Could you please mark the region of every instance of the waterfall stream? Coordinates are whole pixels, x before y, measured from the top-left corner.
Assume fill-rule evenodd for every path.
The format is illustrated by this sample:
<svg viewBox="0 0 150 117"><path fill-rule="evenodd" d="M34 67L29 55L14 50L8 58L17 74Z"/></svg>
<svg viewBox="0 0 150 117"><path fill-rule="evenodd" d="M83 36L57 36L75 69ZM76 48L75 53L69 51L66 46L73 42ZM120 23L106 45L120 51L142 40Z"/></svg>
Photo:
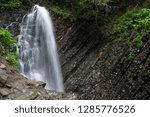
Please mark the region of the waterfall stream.
<svg viewBox="0 0 150 117"><path fill-rule="evenodd" d="M62 92L64 91L63 84L63 80L61 71L58 57L57 53L57 49L53 29L53 24L50 16L48 11L43 7L36 5L32 8L31 13L30 13L24 16L21 25L21 29L20 34L18 40L19 47L18 51L20 56L19 62L20 66L20 71L23 75L32 80L39 81L44 81L46 84L46 88L52 90L59 91L57 92Z"/></svg>

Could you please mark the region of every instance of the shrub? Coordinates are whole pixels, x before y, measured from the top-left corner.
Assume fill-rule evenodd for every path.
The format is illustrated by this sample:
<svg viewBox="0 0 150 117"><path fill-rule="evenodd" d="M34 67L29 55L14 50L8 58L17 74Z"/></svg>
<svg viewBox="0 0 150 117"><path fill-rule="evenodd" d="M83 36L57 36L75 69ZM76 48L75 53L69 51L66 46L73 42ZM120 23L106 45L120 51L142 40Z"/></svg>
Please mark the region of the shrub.
<svg viewBox="0 0 150 117"><path fill-rule="evenodd" d="M6 2L2 3L0 3L0 12L2 12L6 10L10 10L15 9L19 7L20 7L22 2L19 0L8 0L10 1L7 0Z"/></svg>
<svg viewBox="0 0 150 117"><path fill-rule="evenodd" d="M6 57L6 59L10 62L13 67L17 68L18 66L18 54L16 53L17 51L17 42L14 38L13 40L13 35L5 29L0 29L0 53L1 55Z"/></svg>
<svg viewBox="0 0 150 117"><path fill-rule="evenodd" d="M61 7L51 3L49 3L50 5L50 9L55 13L58 15L62 16L64 19L69 19L70 21L74 21L75 19L70 10L61 8Z"/></svg>
<svg viewBox="0 0 150 117"><path fill-rule="evenodd" d="M115 41L119 42L123 41L121 42L126 42L130 49L130 54L134 55L134 52L132 50L138 49L142 48L144 44L143 39L146 35L149 35L150 29L150 9L146 8L142 8L144 9L133 9L128 11L123 15L115 20L112 24L112 37Z"/></svg>
<svg viewBox="0 0 150 117"><path fill-rule="evenodd" d="M73 0L65 0L61 1L57 0L51 0L51 1L49 0L50 8L53 11L57 14L59 14L59 15L64 17L65 19L67 18L71 20L72 21L76 21L76 20L80 21L84 20L85 21L96 21L101 22L106 21L107 18L105 18L105 9L106 11L105 7L107 7L107 2L112 1L110 0L79 0L81 1Z"/></svg>

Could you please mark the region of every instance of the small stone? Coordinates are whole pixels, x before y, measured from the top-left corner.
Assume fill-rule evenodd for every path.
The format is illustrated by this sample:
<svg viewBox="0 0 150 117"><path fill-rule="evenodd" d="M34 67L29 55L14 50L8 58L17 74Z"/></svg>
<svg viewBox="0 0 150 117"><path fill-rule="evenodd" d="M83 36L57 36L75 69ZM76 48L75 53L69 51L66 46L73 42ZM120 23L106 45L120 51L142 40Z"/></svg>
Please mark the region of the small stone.
<svg viewBox="0 0 150 117"><path fill-rule="evenodd" d="M0 66L1 69L5 69L7 67L5 65L1 63Z"/></svg>

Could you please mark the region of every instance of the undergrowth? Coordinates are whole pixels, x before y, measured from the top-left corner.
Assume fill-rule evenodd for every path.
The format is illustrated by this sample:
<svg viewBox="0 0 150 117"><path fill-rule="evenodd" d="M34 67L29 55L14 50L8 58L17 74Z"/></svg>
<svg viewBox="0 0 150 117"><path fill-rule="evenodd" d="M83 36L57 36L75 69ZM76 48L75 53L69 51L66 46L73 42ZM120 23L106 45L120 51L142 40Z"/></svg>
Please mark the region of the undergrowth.
<svg viewBox="0 0 150 117"><path fill-rule="evenodd" d="M22 2L23 1L17 0L11 0L7 1L3 3L4 2L0 3L0 12L7 11L8 10L12 10L20 7Z"/></svg>
<svg viewBox="0 0 150 117"><path fill-rule="evenodd" d="M133 9L128 11L120 17L115 20L112 24L112 38L113 38L115 42L122 42L127 44L129 48L129 54L128 58L129 60L133 60L135 56L136 52L138 52L144 45L144 41L143 41L146 36L149 35L150 31L150 9L146 8L140 9L141 8L137 9Z"/></svg>
<svg viewBox="0 0 150 117"><path fill-rule="evenodd" d="M109 0L100 0L102 1L96 0L86 0L74 1L68 0L70 1L62 0L63 1L55 0L49 0L49 7L52 11L61 16L65 19L69 19L71 21L90 21L100 23L104 23L109 18L107 17L106 19L107 10L106 12L107 2L111 1Z"/></svg>
<svg viewBox="0 0 150 117"><path fill-rule="evenodd" d="M0 32L0 54L5 57L6 57L6 58L14 68L18 69L18 57L19 57L17 53L17 42L14 38L13 40L13 35L8 31L6 29L2 29L1 27Z"/></svg>
<svg viewBox="0 0 150 117"><path fill-rule="evenodd" d="M72 14L70 10L61 8L61 7L51 3L52 2L49 2L49 6L52 11L58 15L61 16L65 19L69 19L71 21L75 21L75 18Z"/></svg>

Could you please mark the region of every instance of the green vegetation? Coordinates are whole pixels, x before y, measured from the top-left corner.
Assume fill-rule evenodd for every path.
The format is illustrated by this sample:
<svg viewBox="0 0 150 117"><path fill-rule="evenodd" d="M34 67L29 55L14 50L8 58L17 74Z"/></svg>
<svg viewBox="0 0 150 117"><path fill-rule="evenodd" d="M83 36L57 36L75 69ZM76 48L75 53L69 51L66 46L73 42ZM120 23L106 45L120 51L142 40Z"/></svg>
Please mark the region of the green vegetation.
<svg viewBox="0 0 150 117"><path fill-rule="evenodd" d="M17 49L17 41L13 39L13 35L5 29L0 29L0 53L1 55L6 57L6 58L10 63L11 65L17 69L18 67L18 54L16 53Z"/></svg>
<svg viewBox="0 0 150 117"><path fill-rule="evenodd" d="M6 10L10 10L15 9L21 6L21 1L19 0L8 0L10 1L6 0L6 2L4 2L0 3L0 12L2 12Z"/></svg>
<svg viewBox="0 0 150 117"><path fill-rule="evenodd" d="M70 11L67 9L63 9L60 7L54 4L50 3L50 9L58 15L62 16L64 19L70 19L72 21L76 20L75 19L71 12L72 11Z"/></svg>
<svg viewBox="0 0 150 117"><path fill-rule="evenodd" d="M78 1L66 0L60 0L62 1L56 0L49 0L49 4L50 4L49 6L51 10L55 12L57 14L61 16L65 19L70 19L72 21L83 21L81 20L88 21L94 21L102 23L106 21L109 18L104 18L106 17L106 13L107 3L111 1L112 0L82 0Z"/></svg>
<svg viewBox="0 0 150 117"><path fill-rule="evenodd" d="M129 55L128 58L129 61L133 61L135 58L135 56L131 55Z"/></svg>
<svg viewBox="0 0 150 117"><path fill-rule="evenodd" d="M132 55L134 56L135 49L138 50L144 46L143 38L147 35L149 35L150 31L150 9L146 8L142 8L144 9L133 9L128 11L120 17L115 20L112 25L112 38L117 42L122 42L127 43L128 47L129 47L130 55ZM129 59L131 60L133 57L130 56Z"/></svg>

